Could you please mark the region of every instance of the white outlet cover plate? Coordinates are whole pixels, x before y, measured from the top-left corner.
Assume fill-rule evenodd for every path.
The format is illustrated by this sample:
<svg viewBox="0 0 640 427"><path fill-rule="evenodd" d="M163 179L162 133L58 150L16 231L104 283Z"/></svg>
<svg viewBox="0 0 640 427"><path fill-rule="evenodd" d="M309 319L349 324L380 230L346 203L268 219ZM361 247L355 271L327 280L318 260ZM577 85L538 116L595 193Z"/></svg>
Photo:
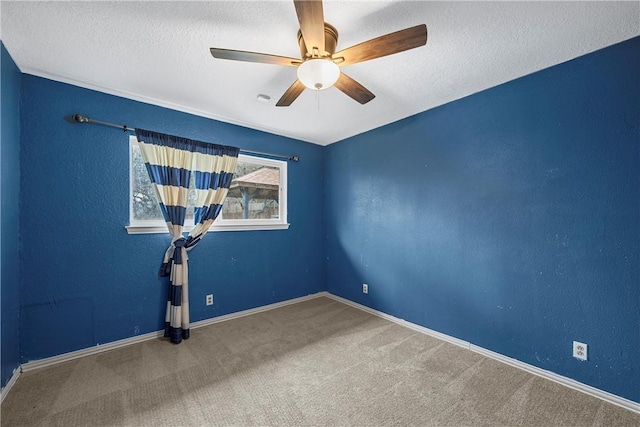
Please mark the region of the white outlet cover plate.
<svg viewBox="0 0 640 427"><path fill-rule="evenodd" d="M587 344L575 341L573 341L573 357L574 357L580 360L586 361L587 359Z"/></svg>

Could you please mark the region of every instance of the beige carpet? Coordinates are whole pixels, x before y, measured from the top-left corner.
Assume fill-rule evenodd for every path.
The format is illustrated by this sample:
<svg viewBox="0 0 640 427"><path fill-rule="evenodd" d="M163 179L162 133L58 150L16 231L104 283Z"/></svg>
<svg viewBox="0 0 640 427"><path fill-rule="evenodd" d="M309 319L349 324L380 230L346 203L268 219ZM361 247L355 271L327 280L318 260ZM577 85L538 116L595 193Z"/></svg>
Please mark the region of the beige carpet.
<svg viewBox="0 0 640 427"><path fill-rule="evenodd" d="M1 406L2 426L96 426L101 425L154 426L339 426L349 425L362 426L490 426L505 425L640 426L640 415L439 340L413 331L328 298L323 297L193 330L191 339L177 346L158 339L25 373L19 379Z"/></svg>

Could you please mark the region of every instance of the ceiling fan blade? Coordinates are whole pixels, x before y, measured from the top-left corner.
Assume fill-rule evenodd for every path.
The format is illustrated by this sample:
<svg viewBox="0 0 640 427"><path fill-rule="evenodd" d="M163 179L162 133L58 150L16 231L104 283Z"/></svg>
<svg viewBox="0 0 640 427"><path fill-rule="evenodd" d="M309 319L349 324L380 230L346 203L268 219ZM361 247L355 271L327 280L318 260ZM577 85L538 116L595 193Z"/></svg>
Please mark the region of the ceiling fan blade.
<svg viewBox="0 0 640 427"><path fill-rule="evenodd" d="M303 62L299 59L261 53L235 50L214 48L210 48L210 51L213 57L220 59L224 59L242 61L260 63L297 67Z"/></svg>
<svg viewBox="0 0 640 427"><path fill-rule="evenodd" d="M324 17L323 12L322 0L294 0L294 4L298 18L303 39L309 53L313 53L313 49L317 48L319 55L323 55L325 51Z"/></svg>
<svg viewBox="0 0 640 427"><path fill-rule="evenodd" d="M426 44L427 38L427 29L425 24L416 26L381 36L350 47L336 53L332 56L334 60L339 66L343 66L357 63L389 55L418 47Z"/></svg>
<svg viewBox="0 0 640 427"><path fill-rule="evenodd" d="M375 95L359 83L342 72L335 84L336 89L337 88L347 95L361 104L365 104L375 98Z"/></svg>
<svg viewBox="0 0 640 427"><path fill-rule="evenodd" d="M303 91L306 87L297 79L287 90L279 100L276 105L277 107L290 106Z"/></svg>

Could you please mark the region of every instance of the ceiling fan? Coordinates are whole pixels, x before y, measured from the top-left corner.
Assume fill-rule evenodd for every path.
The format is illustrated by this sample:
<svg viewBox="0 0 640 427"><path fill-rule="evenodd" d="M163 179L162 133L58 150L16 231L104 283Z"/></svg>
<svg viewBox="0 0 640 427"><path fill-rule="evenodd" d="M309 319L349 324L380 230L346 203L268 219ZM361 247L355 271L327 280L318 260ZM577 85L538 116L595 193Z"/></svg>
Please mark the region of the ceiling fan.
<svg viewBox="0 0 640 427"><path fill-rule="evenodd" d="M427 40L427 31L425 23L378 37L336 52L338 33L334 27L324 21L322 0L293 0L300 26L297 36L301 54L301 59L254 52L215 48L209 48L213 57L223 59L297 67L297 79L285 92L275 106L290 106L304 89L323 90L335 85L341 91L361 104L366 104L376 96L359 83L340 71L341 67L393 54L425 45Z"/></svg>

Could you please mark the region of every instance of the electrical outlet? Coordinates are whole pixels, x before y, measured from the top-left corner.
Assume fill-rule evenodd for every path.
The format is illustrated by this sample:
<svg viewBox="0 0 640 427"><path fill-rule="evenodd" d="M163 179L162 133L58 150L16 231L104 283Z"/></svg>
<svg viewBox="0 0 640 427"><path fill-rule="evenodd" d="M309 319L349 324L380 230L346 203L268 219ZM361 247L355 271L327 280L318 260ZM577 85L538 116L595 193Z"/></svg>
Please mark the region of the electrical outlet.
<svg viewBox="0 0 640 427"><path fill-rule="evenodd" d="M368 284L363 284L362 287L362 291L364 294L368 294Z"/></svg>
<svg viewBox="0 0 640 427"><path fill-rule="evenodd" d="M587 344L574 341L573 342L573 357L574 357L580 360L586 361L587 359Z"/></svg>
<svg viewBox="0 0 640 427"><path fill-rule="evenodd" d="M206 305L208 306L213 305L213 294L208 294L210 295L206 295Z"/></svg>

